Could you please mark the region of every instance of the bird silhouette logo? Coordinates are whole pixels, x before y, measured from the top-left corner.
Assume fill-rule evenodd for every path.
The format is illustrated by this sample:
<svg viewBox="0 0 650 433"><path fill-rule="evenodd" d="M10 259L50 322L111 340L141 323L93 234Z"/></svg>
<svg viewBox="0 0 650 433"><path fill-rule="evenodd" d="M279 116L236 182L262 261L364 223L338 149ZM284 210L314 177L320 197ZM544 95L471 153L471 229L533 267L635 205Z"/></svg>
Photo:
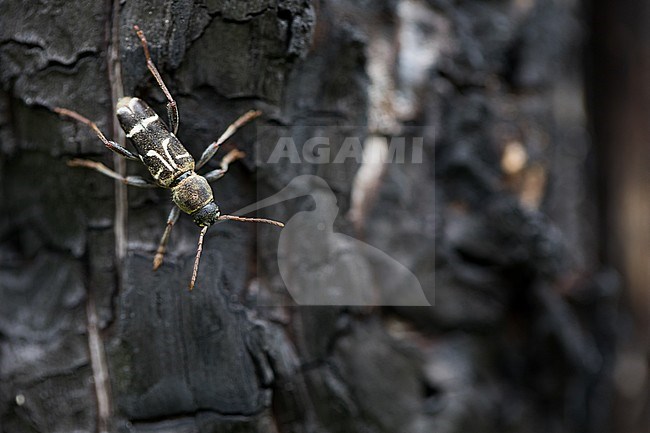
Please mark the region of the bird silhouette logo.
<svg viewBox="0 0 650 433"><path fill-rule="evenodd" d="M315 204L314 209L297 211L287 222L279 235L277 254L279 273L292 300L299 305L412 306L430 306L417 277L405 266L383 251L356 238L334 231L334 221L339 211L335 194L323 178L312 175L301 175L291 180L288 185L275 194L242 209L235 214L243 214L299 197L310 196Z"/></svg>

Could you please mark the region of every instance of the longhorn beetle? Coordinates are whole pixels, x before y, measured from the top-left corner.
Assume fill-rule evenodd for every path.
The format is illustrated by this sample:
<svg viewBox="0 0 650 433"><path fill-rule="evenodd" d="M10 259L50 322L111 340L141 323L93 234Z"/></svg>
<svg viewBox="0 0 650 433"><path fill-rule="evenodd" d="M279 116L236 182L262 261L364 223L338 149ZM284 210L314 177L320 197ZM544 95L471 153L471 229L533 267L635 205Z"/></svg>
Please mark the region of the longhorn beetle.
<svg viewBox="0 0 650 433"><path fill-rule="evenodd" d="M90 127L108 149L129 160L139 160L147 167L155 182L136 176L125 177L96 161L77 159L73 159L68 162L69 166L87 167L126 184L138 187L159 187L171 189L174 205L167 219L167 224L154 257L153 270L158 269L162 263L171 231L179 216L181 210L192 216L194 221L201 228L189 290L193 289L196 280L202 249L204 236L210 226L220 220L230 220L273 224L280 227L285 226L281 222L259 218L245 218L232 215L221 215L219 208L215 202L209 182L219 179L227 172L230 163L246 155L235 148L224 156L220 163L220 167L203 175L195 173L214 156L220 145L233 135L239 128L251 120L261 115L261 111L249 111L232 123L220 137L206 148L197 164L176 136L179 124L179 115L176 103L167 88L150 56L147 41L143 33L136 24L134 28L142 45L147 66L168 101L167 105L169 128L162 122L157 114L142 99L126 96L117 101L116 114L120 125L133 144L137 152L133 153L115 142L106 139L95 123L74 111L57 107L53 110L61 115L69 117Z"/></svg>

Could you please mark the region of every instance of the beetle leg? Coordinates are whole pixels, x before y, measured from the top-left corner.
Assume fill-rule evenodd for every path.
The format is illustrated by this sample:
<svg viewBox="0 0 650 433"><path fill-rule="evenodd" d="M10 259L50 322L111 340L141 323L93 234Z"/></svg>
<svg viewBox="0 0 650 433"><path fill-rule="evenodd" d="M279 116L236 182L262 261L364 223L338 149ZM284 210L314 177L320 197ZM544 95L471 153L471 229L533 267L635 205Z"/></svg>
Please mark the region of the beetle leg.
<svg viewBox="0 0 650 433"><path fill-rule="evenodd" d="M63 108L56 107L52 110L61 115L69 117L90 127L109 150L110 150L125 158L132 160L139 160L138 156L131 152L114 141L107 140L96 124L85 117L74 111Z"/></svg>
<svg viewBox="0 0 650 433"><path fill-rule="evenodd" d="M143 31L136 25L134 25L137 35L141 42L144 52L148 69L154 77L168 101L167 107L170 130L175 134L177 133L179 122L179 114L177 105L171 94L163 81L161 76L150 56L148 44Z"/></svg>
<svg viewBox="0 0 650 433"><path fill-rule="evenodd" d="M204 165L212 158L217 151L220 145L233 135L238 129L250 121L262 114L262 112L260 111L251 110L241 116L227 128L225 132L214 142L207 147L196 164L196 170L200 169Z"/></svg>
<svg viewBox="0 0 650 433"><path fill-rule="evenodd" d="M205 174L204 177L210 182L217 180L224 176L228 170L230 163L242 158L245 156L245 153L237 149L233 149L227 154L223 157L220 163L220 167Z"/></svg>
<svg viewBox="0 0 650 433"><path fill-rule="evenodd" d="M167 245L170 235L172 229L174 225L178 219L180 214L180 210L177 206L173 206L172 210L171 210L167 219L167 224L155 255L153 265L153 270L156 270L162 265Z"/></svg>
<svg viewBox="0 0 650 433"><path fill-rule="evenodd" d="M82 159L72 159L66 164L71 167L85 167L90 168L116 180L120 181L128 185L146 188L152 188L159 187L158 185L144 178L137 176L129 176L125 177L105 166L104 164L94 161Z"/></svg>

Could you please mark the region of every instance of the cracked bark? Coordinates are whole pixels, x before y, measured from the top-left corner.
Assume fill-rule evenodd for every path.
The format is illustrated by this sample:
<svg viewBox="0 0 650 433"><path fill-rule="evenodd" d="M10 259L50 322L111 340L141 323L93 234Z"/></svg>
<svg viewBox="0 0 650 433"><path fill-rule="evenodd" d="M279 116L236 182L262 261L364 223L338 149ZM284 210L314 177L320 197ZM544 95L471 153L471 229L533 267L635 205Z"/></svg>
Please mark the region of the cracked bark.
<svg viewBox="0 0 650 433"><path fill-rule="evenodd" d="M590 150L582 110L570 101L581 100L580 66L574 63L580 26L570 5L546 0L462 3L406 1L353 2L176 0L62 3L48 0L21 9L0 1L0 300L0 432L96 431L155 432L520 432L603 431L612 336L606 332L616 288L591 252L598 239L596 212L584 204L588 174L579 160L562 152L579 144ZM414 124L409 134L426 138L422 164L391 164L377 175L354 181L360 164L352 159L340 164L264 164L275 137L255 135L255 126L245 127L233 141L250 155L214 186L223 209L229 213L279 190L298 174L318 174L330 184L339 203L337 230L359 236L413 269L435 308L259 307L259 300L283 291L277 268L277 233L271 228L222 223L208 232L197 289L186 292L198 230L186 216L174 228L165 264L154 274L150 265L171 204L165 191L128 190L126 234L117 236L116 205L125 204L110 181L95 173L67 168L65 160L82 155L110 165L111 156L87 128L59 119L48 108L61 105L81 112L115 135L113 106L121 88L109 42L119 43L123 93L142 97L163 115L165 100L148 73L132 24L145 29L153 57L181 110L179 137L195 157L236 117L250 108L261 108L266 116L257 123L306 138L317 133L318 127L345 124L345 133L362 137L397 136ZM109 415L98 413L97 382L101 345L107 362ZM264 215L282 220L312 205L297 199L266 210ZM501 161L511 149L523 149L529 159L522 169L508 172ZM128 174L145 174L143 168L133 163ZM558 108L558 97L568 97L569 102Z"/></svg>

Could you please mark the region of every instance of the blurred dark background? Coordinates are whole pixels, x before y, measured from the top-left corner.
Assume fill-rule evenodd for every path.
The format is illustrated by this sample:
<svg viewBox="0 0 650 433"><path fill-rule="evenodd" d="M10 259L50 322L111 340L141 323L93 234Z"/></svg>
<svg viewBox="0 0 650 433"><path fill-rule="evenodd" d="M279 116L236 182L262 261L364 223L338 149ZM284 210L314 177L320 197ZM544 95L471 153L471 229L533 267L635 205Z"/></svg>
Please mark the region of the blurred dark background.
<svg viewBox="0 0 650 433"><path fill-rule="evenodd" d="M18 1L0 0L0 432L121 432L608 433L650 432L649 327L650 233L650 3L638 1L506 0L474 1L416 0L294 0ZM73 109L96 121L107 136L120 138L112 109L121 94L140 96L163 115L166 102L147 70L132 25L145 29L154 59L180 108L179 137L195 157L235 118L250 108L262 109L264 116L238 133L228 145L248 152L214 188L223 209L229 213L278 191L301 174L324 178L340 208L333 229L381 249L415 273L432 307L293 305L278 271L278 232L271 228L224 223L208 231L197 289L186 292L199 229L184 215L174 229L165 263L155 274L150 265L171 204L165 191L128 189L94 172L65 165L74 156L98 160L132 174L146 174L142 167L115 159L88 129L52 113L55 106ZM282 134L305 139L327 128L338 131L330 152L335 156L344 137L359 137L366 149L382 152L380 138L423 138L423 162L376 165L354 159L318 164L311 160L269 162L268 155ZM304 190L305 199L292 199L260 211L260 216L284 220L313 208L316 192ZM303 282L332 271L329 263L310 262L310 238L289 253L289 258L310 264L296 270ZM351 252L335 233L318 234L338 259ZM372 267L361 259L347 270L373 276ZM369 279L370 293L380 284Z"/></svg>
<svg viewBox="0 0 650 433"><path fill-rule="evenodd" d="M617 391L613 407L614 431L628 432L645 432L650 428L648 362L650 298L648 292L650 281L650 160L648 150L650 127L647 120L650 113L650 83L647 78L650 64L650 34L648 23L650 16L650 4L639 1L612 2L596 1L585 3L589 33L586 46L587 60L585 68L592 140L600 160L596 184L603 201L601 231L601 260L618 268L623 278L621 297L621 316L618 326L617 358L614 379Z"/></svg>

